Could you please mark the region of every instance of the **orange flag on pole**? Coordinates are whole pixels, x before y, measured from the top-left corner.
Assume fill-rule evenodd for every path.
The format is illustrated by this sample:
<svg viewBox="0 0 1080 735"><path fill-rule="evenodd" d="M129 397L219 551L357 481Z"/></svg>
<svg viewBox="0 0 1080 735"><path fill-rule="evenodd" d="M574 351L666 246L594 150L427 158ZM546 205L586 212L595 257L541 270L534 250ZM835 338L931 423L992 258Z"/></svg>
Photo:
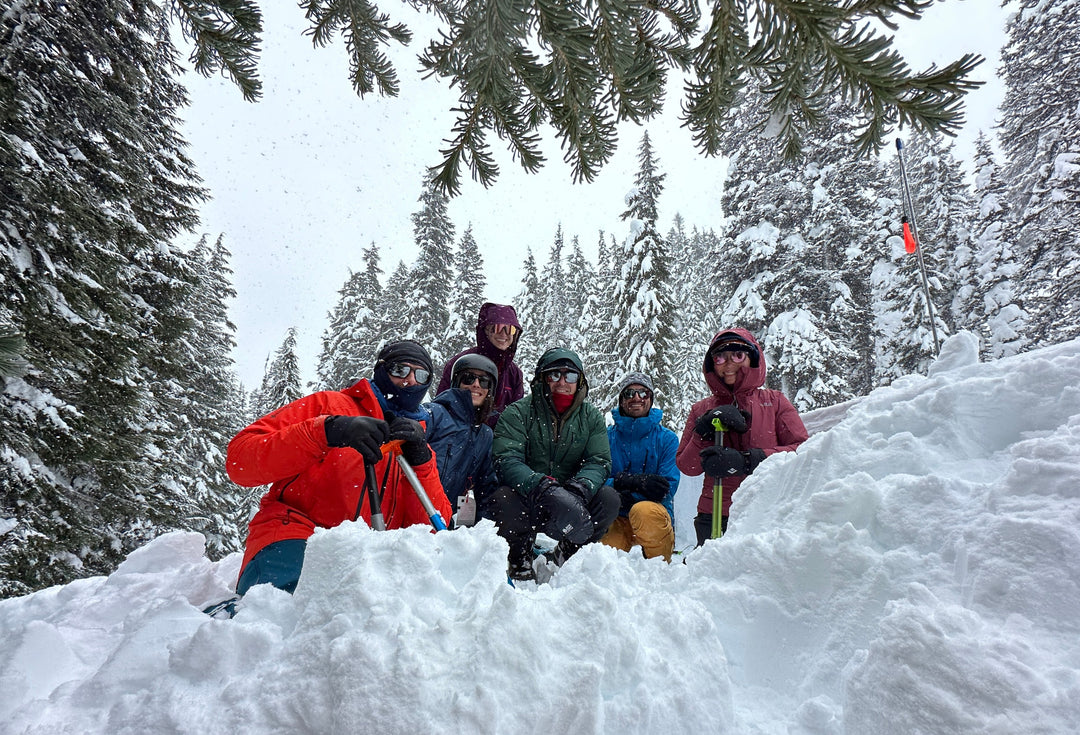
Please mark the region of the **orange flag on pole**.
<svg viewBox="0 0 1080 735"><path fill-rule="evenodd" d="M905 215L902 219L903 238L906 252L910 254L916 252L917 246L916 241L910 227L907 217Z"/></svg>

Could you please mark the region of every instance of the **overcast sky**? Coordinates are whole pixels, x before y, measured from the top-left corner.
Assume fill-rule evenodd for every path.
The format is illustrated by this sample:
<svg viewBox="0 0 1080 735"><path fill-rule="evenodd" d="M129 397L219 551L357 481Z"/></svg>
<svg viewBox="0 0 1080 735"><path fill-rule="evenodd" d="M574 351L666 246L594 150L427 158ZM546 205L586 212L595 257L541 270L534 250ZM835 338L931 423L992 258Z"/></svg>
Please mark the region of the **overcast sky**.
<svg viewBox="0 0 1080 735"><path fill-rule="evenodd" d="M440 81L420 79L415 58L427 41L430 22L403 3L383 2L383 10L415 30L412 45L391 51L402 83L399 98L357 97L350 87L343 44L316 50L304 34L304 12L289 2L264 2L264 51L259 65L265 91L260 103L245 103L236 87L222 78L184 77L191 96L186 132L192 156L213 199L202 207L202 231L215 237L222 232L233 257L237 298L231 314L237 327L237 370L248 389L258 385L266 358L280 345L289 326L298 328L298 349L304 381L313 380L321 333L349 271L362 268L361 250L374 241L381 248L383 271L392 272L400 259L411 263L415 253L410 215L417 211L425 167L439 163L439 149L450 133L455 96ZM568 243L577 234L588 257L594 259L598 229L623 237L627 227L619 218L637 168L636 153L643 129L624 125L617 154L593 184L574 185L556 140L548 139L544 151L550 161L539 174L525 175L494 136L490 141L503 172L490 190L466 178L463 192L448 207L459 236L471 223L488 275L487 299L509 303L520 289L520 268L528 246L543 262L560 222ZM1006 12L987 0L946 0L899 34L898 45L914 68L948 63L966 52L979 52L988 58L975 75L989 84L967 98L969 126L958 140L958 155L969 158L976 129L992 127L1003 90L995 78ZM660 227L666 232L676 211L700 229L720 226L719 197L725 162L699 156L676 118L680 78L670 78L671 113L647 126L667 181L660 203Z"/></svg>

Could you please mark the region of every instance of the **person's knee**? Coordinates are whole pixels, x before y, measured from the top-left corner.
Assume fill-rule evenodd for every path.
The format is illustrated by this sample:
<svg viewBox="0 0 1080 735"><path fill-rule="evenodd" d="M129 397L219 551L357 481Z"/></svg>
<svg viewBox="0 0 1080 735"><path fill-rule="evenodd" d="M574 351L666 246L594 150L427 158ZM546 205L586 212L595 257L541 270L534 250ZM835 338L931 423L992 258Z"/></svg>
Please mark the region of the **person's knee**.
<svg viewBox="0 0 1080 735"><path fill-rule="evenodd" d="M594 496L590 501L588 509L595 525L601 534L609 528L619 515L621 504L621 499L618 492L610 485L601 485Z"/></svg>
<svg viewBox="0 0 1080 735"><path fill-rule="evenodd" d="M544 533L556 540L566 540L574 544L581 545L590 541L595 533L595 527L589 511L577 496L560 487L551 490L545 494L542 500L542 511L540 515L545 518Z"/></svg>
<svg viewBox="0 0 1080 735"><path fill-rule="evenodd" d="M253 586L259 584L270 584L291 594L295 591L301 574L307 542L303 539L289 539L270 544L259 551L243 569L238 580L236 590L237 594L242 596Z"/></svg>
<svg viewBox="0 0 1080 735"><path fill-rule="evenodd" d="M635 529L646 526L665 528L669 528L672 524L670 516L667 510L662 504L650 501L641 501L632 506L628 515L631 524Z"/></svg>

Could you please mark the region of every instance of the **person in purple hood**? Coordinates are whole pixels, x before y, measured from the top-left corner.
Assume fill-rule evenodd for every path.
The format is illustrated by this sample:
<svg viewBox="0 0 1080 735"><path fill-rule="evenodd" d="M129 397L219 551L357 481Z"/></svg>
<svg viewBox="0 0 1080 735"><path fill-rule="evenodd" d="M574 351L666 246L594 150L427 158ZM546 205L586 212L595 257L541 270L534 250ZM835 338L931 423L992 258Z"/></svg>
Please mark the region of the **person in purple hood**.
<svg viewBox="0 0 1080 735"><path fill-rule="evenodd" d="M524 379L522 371L513 361L522 331L515 309L511 306L487 302L480 307L476 329L476 346L463 351L447 360L437 392L441 393L451 387L451 377L452 367L459 357L468 354L479 354L491 360L498 369L498 381L495 389L493 409L487 419L487 424L494 427L503 409L524 396Z"/></svg>

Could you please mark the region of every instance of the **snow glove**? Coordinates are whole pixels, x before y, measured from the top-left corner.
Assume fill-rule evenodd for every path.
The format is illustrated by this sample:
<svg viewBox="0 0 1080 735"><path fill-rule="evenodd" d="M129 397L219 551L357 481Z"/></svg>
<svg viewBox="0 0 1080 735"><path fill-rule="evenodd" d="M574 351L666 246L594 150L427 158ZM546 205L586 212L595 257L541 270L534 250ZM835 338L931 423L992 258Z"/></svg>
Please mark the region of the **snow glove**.
<svg viewBox="0 0 1080 735"><path fill-rule="evenodd" d="M569 480L567 486L561 485L553 477L546 477L534 488L532 501L539 510L542 531L553 539L560 540L566 539L569 543L582 544L587 542L594 530L587 503L578 493L584 489L581 481ZM579 487L573 490L567 487L572 483Z"/></svg>
<svg viewBox="0 0 1080 735"><path fill-rule="evenodd" d="M571 478L563 485L567 490L579 498L583 504L587 504L594 493L590 489L587 484L582 481L575 478Z"/></svg>
<svg viewBox="0 0 1080 735"><path fill-rule="evenodd" d="M432 453L427 443L424 428L418 421L403 417L394 417L389 424L389 435L391 440L402 440L401 453L410 466L422 465L431 459Z"/></svg>
<svg viewBox="0 0 1080 735"><path fill-rule="evenodd" d="M390 436L389 426L385 421L368 416L353 416L331 415L326 418L324 428L328 447L335 448L351 447L361 454L366 464L375 464L382 458L381 445L387 442Z"/></svg>
<svg viewBox="0 0 1080 735"><path fill-rule="evenodd" d="M708 475L720 478L737 475L750 475L765 457L764 449L755 448L742 452L732 448L726 447L709 446L704 448L700 454L702 466Z"/></svg>
<svg viewBox="0 0 1080 735"><path fill-rule="evenodd" d="M652 502L661 502L668 493L671 484L666 477L655 474L635 474L628 472L620 472L613 477L613 486L622 495L635 493Z"/></svg>
<svg viewBox="0 0 1080 735"><path fill-rule="evenodd" d="M704 413L696 420L694 429L697 434L709 441L713 441L715 432L713 424L713 419L719 418L723 426L723 431L733 431L737 433L745 433L750 427L750 412L743 411L733 404L729 404L716 407Z"/></svg>

